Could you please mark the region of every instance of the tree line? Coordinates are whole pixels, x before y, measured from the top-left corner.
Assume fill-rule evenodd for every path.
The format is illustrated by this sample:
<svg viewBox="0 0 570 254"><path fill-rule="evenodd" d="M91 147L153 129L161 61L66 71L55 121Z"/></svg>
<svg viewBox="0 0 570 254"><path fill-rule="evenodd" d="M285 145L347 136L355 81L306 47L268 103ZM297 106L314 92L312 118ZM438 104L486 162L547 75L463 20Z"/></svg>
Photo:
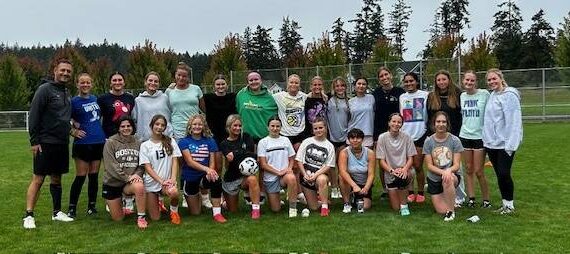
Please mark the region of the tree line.
<svg viewBox="0 0 570 254"><path fill-rule="evenodd" d="M412 9L405 0L396 0L391 10L383 10L379 0L363 0L361 9L351 20L335 19L319 38L302 45L301 24L287 16L283 18L279 36L276 41L270 36L271 28L261 26L247 27L241 34L231 33L217 43L211 52L194 54L175 52L171 49L160 49L150 40L129 49L116 43L109 43L106 39L101 43L85 45L78 39L73 42L68 40L62 45L40 45L28 47L0 45L0 90L4 91L0 99L0 110L26 110L35 90L43 78L49 75L54 60L63 57L68 58L73 64L75 73L89 72L94 80L94 94L100 94L108 90L108 78L111 73L118 71L125 73L127 88L142 89L144 76L151 70L159 72L163 87L173 80L173 73L178 62L183 61L191 66L193 83L211 84L214 76L219 73L229 75L231 71L288 68L303 68L321 66L368 63L381 63L401 61L406 50L406 34ZM428 30L430 37L419 57L425 59L461 59L462 69L485 70L491 67L506 69L533 68L559 66L570 66L570 11L556 31L544 18L545 12L541 9L531 17L532 25L524 32L521 25L523 18L515 0L506 0L498 5L490 35L483 32L474 38L465 38L461 31L470 25L469 0L443 0L440 5ZM429 74L441 69L455 69L457 64L449 61L435 61L426 68ZM348 22L354 25L353 31L347 31L344 26Z"/></svg>

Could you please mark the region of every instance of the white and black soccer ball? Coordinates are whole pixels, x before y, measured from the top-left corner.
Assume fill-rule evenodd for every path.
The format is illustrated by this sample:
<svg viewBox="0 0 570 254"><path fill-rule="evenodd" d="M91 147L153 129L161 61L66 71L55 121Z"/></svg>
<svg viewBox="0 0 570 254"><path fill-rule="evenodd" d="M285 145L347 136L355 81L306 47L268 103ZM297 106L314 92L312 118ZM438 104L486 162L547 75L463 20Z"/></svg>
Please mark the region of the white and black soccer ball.
<svg viewBox="0 0 570 254"><path fill-rule="evenodd" d="M259 170L259 166L257 162L254 158L250 157L247 157L241 161L239 165L239 169L242 174L246 176L253 175L255 175Z"/></svg>

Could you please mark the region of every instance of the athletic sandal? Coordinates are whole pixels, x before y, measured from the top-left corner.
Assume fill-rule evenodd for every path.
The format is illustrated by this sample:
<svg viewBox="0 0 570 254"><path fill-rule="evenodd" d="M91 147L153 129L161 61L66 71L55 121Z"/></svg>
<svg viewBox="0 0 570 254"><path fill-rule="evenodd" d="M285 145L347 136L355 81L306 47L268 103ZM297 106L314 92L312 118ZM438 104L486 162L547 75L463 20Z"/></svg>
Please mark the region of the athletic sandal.
<svg viewBox="0 0 570 254"><path fill-rule="evenodd" d="M213 216L213 218L216 222L221 223L223 223L227 222L227 221L222 214L217 214Z"/></svg>
<svg viewBox="0 0 570 254"><path fill-rule="evenodd" d="M181 223L181 221L180 216L178 212L171 211L170 213L171 223L175 224L177 225Z"/></svg>

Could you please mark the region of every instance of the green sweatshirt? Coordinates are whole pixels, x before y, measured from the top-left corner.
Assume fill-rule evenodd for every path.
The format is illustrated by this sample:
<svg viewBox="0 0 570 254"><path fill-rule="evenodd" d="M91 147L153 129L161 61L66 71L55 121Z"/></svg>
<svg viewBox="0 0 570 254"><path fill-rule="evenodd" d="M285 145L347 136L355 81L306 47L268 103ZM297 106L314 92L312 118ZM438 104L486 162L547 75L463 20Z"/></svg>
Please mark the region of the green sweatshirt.
<svg viewBox="0 0 570 254"><path fill-rule="evenodd" d="M248 87L245 87L239 91L236 97L236 107L238 112L242 119L243 130L256 139L260 139L266 137L268 134L267 122L270 117L277 114L277 105L274 100L272 95L268 92L267 88L262 86L260 91L255 94L250 91Z"/></svg>

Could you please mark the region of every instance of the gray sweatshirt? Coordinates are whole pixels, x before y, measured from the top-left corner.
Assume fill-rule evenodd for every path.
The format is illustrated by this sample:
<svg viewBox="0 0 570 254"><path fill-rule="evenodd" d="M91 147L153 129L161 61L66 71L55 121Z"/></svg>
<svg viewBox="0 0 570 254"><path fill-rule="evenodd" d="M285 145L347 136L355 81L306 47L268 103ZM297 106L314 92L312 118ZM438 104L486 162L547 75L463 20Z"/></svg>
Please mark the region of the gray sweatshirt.
<svg viewBox="0 0 570 254"><path fill-rule="evenodd" d="M119 134L115 134L108 139L104 146L103 156L105 172L103 176L103 184L110 186L117 187L125 185L128 181L131 175L136 174L142 177L144 170L143 166L139 166L139 151L141 142L140 142L133 136L122 136Z"/></svg>
<svg viewBox="0 0 570 254"><path fill-rule="evenodd" d="M69 94L64 84L60 84L50 80L43 80L44 83L38 87L32 100L30 107L28 119L30 141L31 145L36 145L41 143L54 144L69 144L69 134L71 127L70 123L71 117L71 103Z"/></svg>
<svg viewBox="0 0 570 254"><path fill-rule="evenodd" d="M493 149L503 149L509 152L516 151L522 140L523 136L522 116L521 107L521 100L519 92L514 87L508 87L500 92L493 91L490 96L486 105L484 119L483 132L482 137L485 147Z"/></svg>
<svg viewBox="0 0 570 254"><path fill-rule="evenodd" d="M163 115L167 120L167 127L164 134L171 137L172 135L172 126L170 122L170 118L171 112L168 106L168 98L162 91L158 90L152 95L145 91L135 98L135 105L131 115L136 122L136 137L142 142L150 139L152 132L149 125L154 115L159 114Z"/></svg>

